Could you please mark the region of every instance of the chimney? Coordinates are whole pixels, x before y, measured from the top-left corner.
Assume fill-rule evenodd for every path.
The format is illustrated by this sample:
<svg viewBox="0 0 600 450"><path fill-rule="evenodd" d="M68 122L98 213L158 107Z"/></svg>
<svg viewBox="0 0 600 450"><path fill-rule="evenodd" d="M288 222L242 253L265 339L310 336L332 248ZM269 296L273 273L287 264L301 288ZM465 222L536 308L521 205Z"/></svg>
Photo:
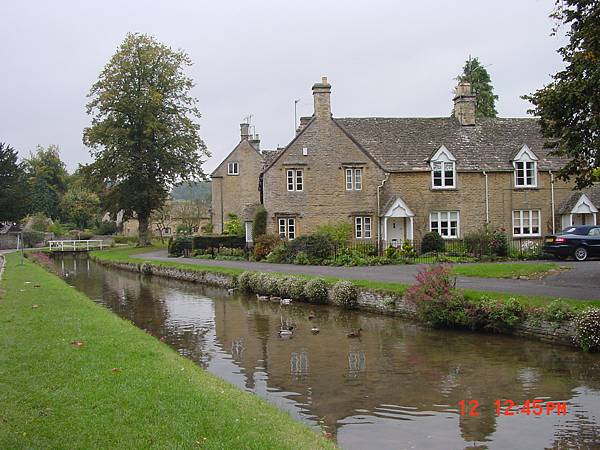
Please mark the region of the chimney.
<svg viewBox="0 0 600 450"><path fill-rule="evenodd" d="M260 139L259 134L256 134L252 136L252 137L249 141L250 144L258 151L260 151Z"/></svg>
<svg viewBox="0 0 600 450"><path fill-rule="evenodd" d="M249 131L250 124L248 123L242 123L240 124L241 136L241 141L246 140L248 140L250 136Z"/></svg>
<svg viewBox="0 0 600 450"><path fill-rule="evenodd" d="M305 117L300 117L300 123L296 131L296 134L299 134L306 126L310 121L313 118L310 116L303 116Z"/></svg>
<svg viewBox="0 0 600 450"><path fill-rule="evenodd" d="M331 86L328 82L327 77L322 77L321 82L314 84L312 88L313 92L314 100L314 114L317 119L324 118L331 119L331 109L330 100Z"/></svg>
<svg viewBox="0 0 600 450"><path fill-rule="evenodd" d="M453 114L459 121L462 126L473 126L476 122L475 118L476 98L471 91L471 86L469 82L464 81L459 83L455 89L455 95L453 100L454 104Z"/></svg>

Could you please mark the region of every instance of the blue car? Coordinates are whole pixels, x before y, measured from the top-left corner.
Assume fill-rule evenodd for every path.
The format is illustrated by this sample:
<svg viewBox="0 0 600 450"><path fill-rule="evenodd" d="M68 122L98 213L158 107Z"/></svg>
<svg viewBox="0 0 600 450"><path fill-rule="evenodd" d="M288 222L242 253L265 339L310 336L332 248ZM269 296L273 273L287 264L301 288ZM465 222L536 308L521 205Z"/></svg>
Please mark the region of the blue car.
<svg viewBox="0 0 600 450"><path fill-rule="evenodd" d="M565 259L572 255L577 261L583 261L591 257L600 256L600 226L594 225L580 225L568 227L556 235L546 236L544 244L543 251L553 255L560 259Z"/></svg>

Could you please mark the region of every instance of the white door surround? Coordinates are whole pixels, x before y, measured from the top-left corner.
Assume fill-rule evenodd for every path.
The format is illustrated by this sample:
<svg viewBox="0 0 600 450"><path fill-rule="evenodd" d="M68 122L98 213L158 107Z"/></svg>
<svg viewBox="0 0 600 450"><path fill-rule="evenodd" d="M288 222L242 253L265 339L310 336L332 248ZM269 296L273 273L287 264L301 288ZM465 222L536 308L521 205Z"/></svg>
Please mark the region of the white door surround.
<svg viewBox="0 0 600 450"><path fill-rule="evenodd" d="M386 246L394 242L401 246L403 240L413 241L414 221L413 223L414 214L402 199L397 198L382 216L381 225L382 230L381 235Z"/></svg>

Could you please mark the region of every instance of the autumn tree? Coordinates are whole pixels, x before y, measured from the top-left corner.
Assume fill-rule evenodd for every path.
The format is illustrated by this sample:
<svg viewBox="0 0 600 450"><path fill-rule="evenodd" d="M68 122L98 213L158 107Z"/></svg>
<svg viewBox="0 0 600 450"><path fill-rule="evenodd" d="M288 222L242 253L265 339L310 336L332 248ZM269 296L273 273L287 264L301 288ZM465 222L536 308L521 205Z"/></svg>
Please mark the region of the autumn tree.
<svg viewBox="0 0 600 450"><path fill-rule="evenodd" d="M578 188L582 188L592 183L600 163L600 0L557 0L555 9L551 16L558 23L552 34L556 34L561 26L567 26L568 43L557 50L567 67L554 75L550 83L532 94L523 96L535 106L528 112L540 117L541 129L555 155L567 157L569 161L559 173L559 177L566 180L573 176Z"/></svg>
<svg viewBox="0 0 600 450"><path fill-rule="evenodd" d="M84 130L84 143L89 146L95 161L91 164L90 173L107 187L106 198L118 209L124 210L126 215L135 212L139 223L139 245L149 244L149 224L151 213L165 202L172 186L179 182L203 178L201 167L204 157L210 156L199 134L197 100L191 96L190 92L194 85L191 79L184 74L184 69L193 63L184 51L175 51L150 36L141 34L129 34L102 71L98 80L90 90L87 111L91 118L91 126Z"/></svg>
<svg viewBox="0 0 600 450"><path fill-rule="evenodd" d="M17 221L27 214L27 206L28 190L24 165L18 159L17 151L9 145L4 143L0 143L0 221Z"/></svg>
<svg viewBox="0 0 600 450"><path fill-rule="evenodd" d="M462 73L456 78L460 82L470 82L472 91L475 96L476 104L476 117L497 117L497 112L494 104L498 100L498 96L493 94L493 87L491 82L491 78L486 68L482 65L477 57L473 58L469 57L464 66Z"/></svg>

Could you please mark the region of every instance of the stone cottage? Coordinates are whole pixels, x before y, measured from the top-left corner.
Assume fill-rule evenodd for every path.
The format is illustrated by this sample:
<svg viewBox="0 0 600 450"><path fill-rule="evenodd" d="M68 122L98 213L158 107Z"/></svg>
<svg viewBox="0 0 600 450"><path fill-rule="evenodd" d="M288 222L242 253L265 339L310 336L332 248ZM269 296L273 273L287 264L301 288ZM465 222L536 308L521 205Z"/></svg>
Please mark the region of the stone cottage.
<svg viewBox="0 0 600 450"><path fill-rule="evenodd" d="M468 83L461 83L456 87L452 116L432 118L336 118L331 115L331 84L324 78L313 86L314 114L309 118L303 118L294 139L266 165L262 175L262 198L269 215L268 230L288 240L315 231L321 224L352 223L355 242L374 243L381 248L421 239L426 232L437 231L444 239L456 239L487 225L493 228L504 228L513 238L536 238L559 230L563 224L558 207L572 196L571 185L556 179L555 174L565 161L550 155L541 136L537 120L532 118L475 118L475 98ZM245 141L242 132L242 141L214 173L213 204L236 205L260 200L257 190L261 160L258 150ZM229 167L237 159L241 171L244 156L253 162L252 177L244 183L226 178L225 172L236 172ZM223 211L235 208L217 206L216 216L222 224Z"/></svg>
<svg viewBox="0 0 600 450"><path fill-rule="evenodd" d="M222 233L224 224L227 220L229 214L235 214L246 222L247 231L251 230L250 224L253 216L252 211L262 202L259 190L259 181L263 170L274 158L277 153L276 151L260 149L260 139L258 134L250 135L250 125L243 122L240 126L241 133L240 142L211 174L212 201L211 216L214 233Z"/></svg>

